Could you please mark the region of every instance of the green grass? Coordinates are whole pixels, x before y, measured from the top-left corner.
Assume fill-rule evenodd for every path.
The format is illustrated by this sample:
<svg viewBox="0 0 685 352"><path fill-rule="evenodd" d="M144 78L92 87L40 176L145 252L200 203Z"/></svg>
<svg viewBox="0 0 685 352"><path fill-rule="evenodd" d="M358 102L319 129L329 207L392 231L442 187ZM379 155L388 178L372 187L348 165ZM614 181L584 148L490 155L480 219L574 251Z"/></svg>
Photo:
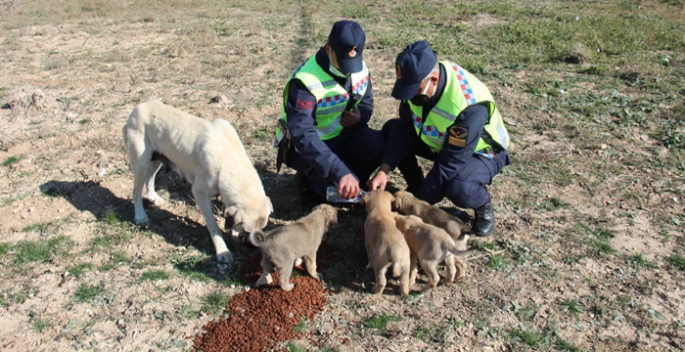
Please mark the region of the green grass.
<svg viewBox="0 0 685 352"><path fill-rule="evenodd" d="M3 290L0 296L0 300L1 306L8 306L11 304L22 304L28 299L29 293L27 289L22 287L15 287L15 288Z"/></svg>
<svg viewBox="0 0 685 352"><path fill-rule="evenodd" d="M401 321L400 320L399 316L382 314L380 315L376 315L363 321L362 323L364 327L377 330L382 334L387 333L388 323L397 321Z"/></svg>
<svg viewBox="0 0 685 352"><path fill-rule="evenodd" d="M103 219L103 220L107 225L114 226L121 225L123 222L121 218L119 217L115 211L109 210L106 214Z"/></svg>
<svg viewBox="0 0 685 352"><path fill-rule="evenodd" d="M206 282L212 279L207 273L211 271L214 265L208 259L211 257L201 254L189 255L185 255L181 253L174 253L169 258L170 263L185 276L193 280ZM232 279L226 282L227 285L236 284L240 284L240 280Z"/></svg>
<svg viewBox="0 0 685 352"><path fill-rule="evenodd" d="M519 341L529 346L534 347L538 346L543 340L543 336L538 332L534 330L526 328L520 328L516 330L510 330L509 332L513 338L514 341Z"/></svg>
<svg viewBox="0 0 685 352"><path fill-rule="evenodd" d="M81 277L82 276L84 272L91 270L93 266L91 263L82 263L73 266L67 270L70 274L77 278Z"/></svg>
<svg viewBox="0 0 685 352"><path fill-rule="evenodd" d="M4 256L5 255L10 251L12 247L9 243L1 242L0 245L0 256Z"/></svg>
<svg viewBox="0 0 685 352"><path fill-rule="evenodd" d="M224 310L225 310L226 306L228 302L228 296L225 294L217 291L209 294L205 296L202 300L204 304L202 308L202 312L211 312L215 314Z"/></svg>
<svg viewBox="0 0 685 352"><path fill-rule="evenodd" d="M152 270L142 274L140 277L140 281L156 281L169 279L170 275L167 271L163 270Z"/></svg>
<svg viewBox="0 0 685 352"><path fill-rule="evenodd" d="M666 258L666 261L672 265L675 268L681 271L685 271L685 257L682 255L678 254L674 254Z"/></svg>
<svg viewBox="0 0 685 352"><path fill-rule="evenodd" d="M641 253L637 254L635 254L627 257L626 262L634 268L637 269L657 269L658 265L644 258L644 255Z"/></svg>
<svg viewBox="0 0 685 352"><path fill-rule="evenodd" d="M502 256L498 254L490 257L488 261L485 265L486 267L491 269L494 270L499 270L506 269L509 265L508 260Z"/></svg>
<svg viewBox="0 0 685 352"><path fill-rule="evenodd" d="M103 285L90 285L83 283L74 291L74 301L78 303L89 301L99 296L103 295L106 291Z"/></svg>
<svg viewBox="0 0 685 352"><path fill-rule="evenodd" d="M116 252L111 254L111 257L109 261L100 267L100 271L108 271L114 268L119 265L131 264L130 263L131 261L125 253L120 252Z"/></svg>
<svg viewBox="0 0 685 352"><path fill-rule="evenodd" d="M2 163L1 165L6 167L9 166L13 165L26 158L26 156L22 154L22 155L11 156L6 158Z"/></svg>
<svg viewBox="0 0 685 352"><path fill-rule="evenodd" d="M22 232L28 232L37 231L39 232L47 228L50 224L51 223L45 222L41 222L29 225L28 225L23 228L22 227Z"/></svg>
<svg viewBox="0 0 685 352"><path fill-rule="evenodd" d="M436 343L442 345L446 337L447 331L443 328L439 326L425 324L420 326L415 329L414 334L418 339L423 341L429 344Z"/></svg>
<svg viewBox="0 0 685 352"><path fill-rule="evenodd" d="M35 331L39 332L37 333L42 333L45 329L50 327L54 325L47 319L37 318L39 319L33 319L32 321L32 325Z"/></svg>
<svg viewBox="0 0 685 352"><path fill-rule="evenodd" d="M288 344L286 348L286 351L291 352L305 352L307 351L306 348L300 346L292 342Z"/></svg>
<svg viewBox="0 0 685 352"><path fill-rule="evenodd" d="M66 255L73 244L71 240L64 236L57 236L47 240L27 241L17 243L14 247L16 254L14 262L19 265L31 262L45 262L58 255Z"/></svg>
<svg viewBox="0 0 685 352"><path fill-rule="evenodd" d="M582 312L581 305L583 305L576 300L574 299L568 299L566 300L565 300L560 303L561 309L563 311L567 311L576 314L576 313L580 313Z"/></svg>
<svg viewBox="0 0 685 352"><path fill-rule="evenodd" d="M306 331L307 330L306 319L302 318L298 323L299 324L294 325L293 328L296 333L301 333Z"/></svg>

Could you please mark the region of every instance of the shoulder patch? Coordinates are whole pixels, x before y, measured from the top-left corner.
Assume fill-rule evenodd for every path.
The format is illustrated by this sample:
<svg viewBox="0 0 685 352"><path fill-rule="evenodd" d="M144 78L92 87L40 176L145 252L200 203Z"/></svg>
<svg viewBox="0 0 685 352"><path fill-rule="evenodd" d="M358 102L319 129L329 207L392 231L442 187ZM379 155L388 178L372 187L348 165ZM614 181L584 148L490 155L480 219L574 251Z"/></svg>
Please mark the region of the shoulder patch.
<svg viewBox="0 0 685 352"><path fill-rule="evenodd" d="M468 135L468 131L465 127L457 125L452 125L449 130L448 143L454 146L462 148L466 146L466 138Z"/></svg>

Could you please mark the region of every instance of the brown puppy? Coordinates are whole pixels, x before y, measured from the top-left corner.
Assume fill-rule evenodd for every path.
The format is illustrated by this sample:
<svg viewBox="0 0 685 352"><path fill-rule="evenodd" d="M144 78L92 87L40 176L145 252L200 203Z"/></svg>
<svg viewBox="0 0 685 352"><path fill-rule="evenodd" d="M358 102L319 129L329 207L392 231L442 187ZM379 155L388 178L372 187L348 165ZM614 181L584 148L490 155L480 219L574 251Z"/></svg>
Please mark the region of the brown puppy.
<svg viewBox="0 0 685 352"><path fill-rule="evenodd" d="M313 208L310 214L299 219L294 223L277 228L266 235L261 231L257 230L250 233L249 240L254 246L259 247L262 253L261 267L265 271L257 282L256 286L261 286L270 283L271 279L270 274L274 272L274 268L280 269L279 284L283 290L290 291L295 286L289 282L295 261L303 256L308 274L312 277L320 279L316 271L316 255L324 234L330 225L337 223L337 210L329 204L322 204Z"/></svg>
<svg viewBox="0 0 685 352"><path fill-rule="evenodd" d="M409 292L409 277L410 271L409 248L401 232L397 229L391 207L393 197L391 193L381 190L374 190L365 196L362 200L368 214L365 223L365 245L369 262L367 267L373 267L376 279L376 284L372 291L376 294L381 294L387 283L385 275L388 268L392 265L393 277L400 277L400 292L406 296Z"/></svg>
<svg viewBox="0 0 685 352"><path fill-rule="evenodd" d="M440 208L432 206L427 202L418 199L408 192L404 191L395 193L395 199L393 205L399 212L405 215L416 215L425 223L444 229L450 236L454 240L455 244L459 250L466 250L466 244L468 240L470 231L460 219L452 216Z"/></svg>
<svg viewBox="0 0 685 352"><path fill-rule="evenodd" d="M424 223L419 217L412 215L407 216L395 215L395 221L398 228L403 234L411 251L410 259L411 265L410 285L414 285L417 273L417 261L421 263L421 266L428 276L428 284L424 287L423 291L437 287L440 278L437 272L437 265L444 260L446 268L446 280L450 283L454 282L456 276L458 281L462 281L465 277L465 273L466 263L457 256L465 255L469 252L463 252L457 249L452 238L444 230L432 225Z"/></svg>

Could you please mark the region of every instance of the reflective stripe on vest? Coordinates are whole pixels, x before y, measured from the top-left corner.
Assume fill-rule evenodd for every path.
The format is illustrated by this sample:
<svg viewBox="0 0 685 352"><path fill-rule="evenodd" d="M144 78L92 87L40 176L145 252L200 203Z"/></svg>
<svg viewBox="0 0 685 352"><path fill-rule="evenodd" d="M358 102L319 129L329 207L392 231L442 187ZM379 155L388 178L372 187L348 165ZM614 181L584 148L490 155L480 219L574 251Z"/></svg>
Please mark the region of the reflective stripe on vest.
<svg viewBox="0 0 685 352"><path fill-rule="evenodd" d="M500 114L488 89L474 76L459 66L449 61L440 61L444 67L451 67L453 70L446 70L445 89L439 101L428 114L426 120L422 122L423 107L411 104L408 100L417 135L430 147L433 152L440 152L446 136L446 131L454 122L457 116L468 106L479 103L485 103L489 110L489 116L484 128L485 132L489 135L491 140L503 149L507 149L509 142L509 135L505 128ZM480 137L475 152L477 153L493 146Z"/></svg>
<svg viewBox="0 0 685 352"><path fill-rule="evenodd" d="M287 123L287 116L285 110L285 104L287 101L290 81L295 78L300 80L317 101L316 109L314 112L316 120L316 127L317 133L322 140L328 140L338 136L343 129L341 122L341 118L350 97L348 92L331 76L327 73L318 65L314 56L313 56L294 71L284 89L284 103L282 109L281 116ZM368 86L369 78L368 68L364 61L362 70L358 73L351 74L351 81L352 93L363 96ZM276 128L275 144L278 145L283 137L283 132Z"/></svg>

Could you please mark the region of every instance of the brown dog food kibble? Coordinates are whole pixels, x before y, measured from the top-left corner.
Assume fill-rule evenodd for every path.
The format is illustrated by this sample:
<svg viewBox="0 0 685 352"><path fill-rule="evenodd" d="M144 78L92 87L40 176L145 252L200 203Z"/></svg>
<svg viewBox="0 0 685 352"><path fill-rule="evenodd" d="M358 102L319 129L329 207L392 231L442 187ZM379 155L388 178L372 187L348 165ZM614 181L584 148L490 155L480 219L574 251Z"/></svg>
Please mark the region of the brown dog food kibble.
<svg viewBox="0 0 685 352"><path fill-rule="evenodd" d="M293 327L298 324L302 318L311 319L323 308L327 301L321 282L310 277L300 276L294 277L290 280L295 284L295 288L289 292L282 290L277 284L278 276L272 274L275 284L264 287L243 292L234 296L230 300L226 309L230 315L227 319L210 322L204 326L203 331L194 338L194 348L205 352L226 351L247 351L261 352L274 347L277 343L292 340L298 336ZM256 279L260 273L243 272L243 277ZM247 265L246 269L251 269L255 266ZM259 255L255 261L259 263Z"/></svg>

